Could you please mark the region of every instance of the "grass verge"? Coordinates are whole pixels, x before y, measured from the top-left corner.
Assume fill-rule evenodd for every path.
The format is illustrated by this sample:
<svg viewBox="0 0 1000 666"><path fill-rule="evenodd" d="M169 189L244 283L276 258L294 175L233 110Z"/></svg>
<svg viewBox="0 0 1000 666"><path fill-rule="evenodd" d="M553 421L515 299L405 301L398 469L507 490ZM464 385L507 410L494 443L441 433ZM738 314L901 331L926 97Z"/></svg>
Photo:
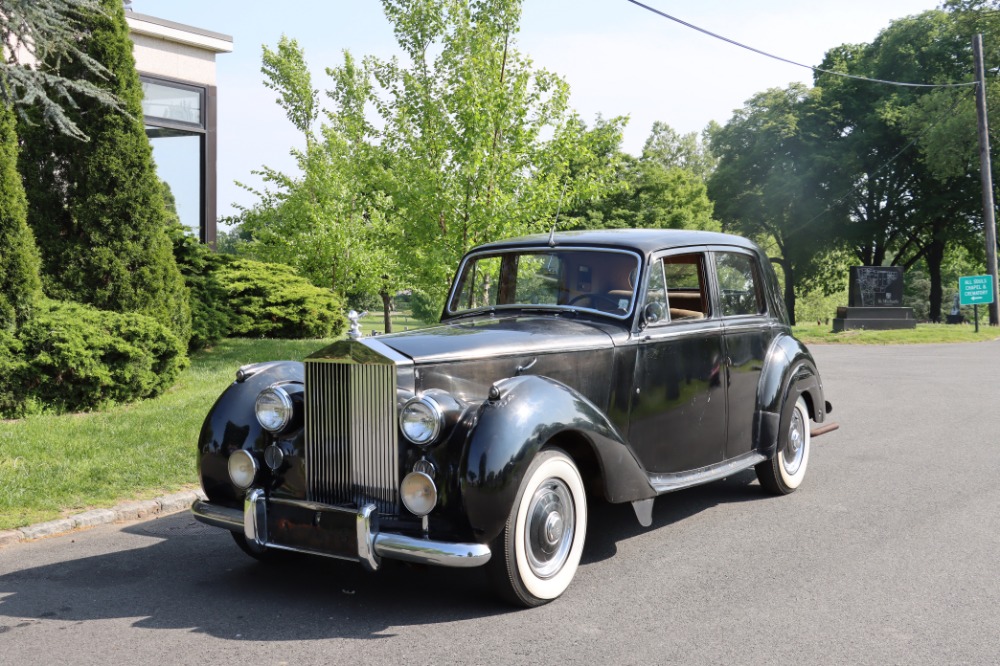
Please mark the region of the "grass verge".
<svg viewBox="0 0 1000 666"><path fill-rule="evenodd" d="M792 331L796 337L807 344L856 344L875 345L977 342L994 340L1000 337L1000 329L981 324L977 334L974 325L964 324L953 325L941 324L918 324L915 329L877 331L873 330L855 330L833 333L830 326L819 326L812 324L795 326Z"/></svg>
<svg viewBox="0 0 1000 666"><path fill-rule="evenodd" d="M228 339L217 345L213 350L196 354L176 385L156 399L115 407L103 412L35 416L16 421L0 422L0 531L45 521L91 508L109 507L124 499L144 499L194 486L198 481L195 466L195 451L198 434L206 413L223 389L233 380L235 370L244 363L277 359L300 359L331 341L313 340L264 340Z"/></svg>

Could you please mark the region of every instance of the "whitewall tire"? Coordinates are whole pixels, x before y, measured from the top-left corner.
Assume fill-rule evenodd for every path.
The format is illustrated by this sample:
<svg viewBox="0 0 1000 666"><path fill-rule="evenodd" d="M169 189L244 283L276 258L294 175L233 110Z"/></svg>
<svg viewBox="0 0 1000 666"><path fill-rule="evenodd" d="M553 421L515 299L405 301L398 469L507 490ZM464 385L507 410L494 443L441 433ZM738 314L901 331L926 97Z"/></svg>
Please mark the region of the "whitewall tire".
<svg viewBox="0 0 1000 666"><path fill-rule="evenodd" d="M560 449L545 449L536 456L529 467L521 484L505 528L493 544L493 556L490 562L493 580L499 594L514 604L529 607L541 605L558 598L569 586L577 570L582 554L587 526L587 504L583 482L574 461Z"/></svg>
<svg viewBox="0 0 1000 666"><path fill-rule="evenodd" d="M771 459L758 464L755 468L761 486L773 494L785 495L792 492L800 486L804 478L808 464L811 444L810 431L810 417L804 398L800 396L793 406L788 425L783 430L779 438L776 453Z"/></svg>

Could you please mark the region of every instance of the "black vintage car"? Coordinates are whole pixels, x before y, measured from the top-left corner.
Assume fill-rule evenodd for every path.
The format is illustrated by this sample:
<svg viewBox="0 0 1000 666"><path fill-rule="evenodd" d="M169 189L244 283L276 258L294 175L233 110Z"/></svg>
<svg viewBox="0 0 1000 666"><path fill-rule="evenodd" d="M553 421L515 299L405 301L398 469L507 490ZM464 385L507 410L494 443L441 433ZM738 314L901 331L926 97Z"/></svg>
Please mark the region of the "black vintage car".
<svg viewBox="0 0 1000 666"><path fill-rule="evenodd" d="M791 335L775 275L762 251L746 239L717 233L648 230L555 233L482 245L463 258L438 327L362 339L358 331L299 362L281 361L243 367L206 417L198 445L200 478L208 501L196 501L192 509L199 521L229 530L242 550L261 560L282 550L354 560L373 571L389 558L452 567L486 567L502 597L518 605L535 606L555 599L567 589L578 567L587 530L589 501L630 502L641 525L651 525L653 498L668 492L716 480L753 466L764 491L786 495L800 486L808 466L811 436L833 429L820 377L809 351Z"/></svg>

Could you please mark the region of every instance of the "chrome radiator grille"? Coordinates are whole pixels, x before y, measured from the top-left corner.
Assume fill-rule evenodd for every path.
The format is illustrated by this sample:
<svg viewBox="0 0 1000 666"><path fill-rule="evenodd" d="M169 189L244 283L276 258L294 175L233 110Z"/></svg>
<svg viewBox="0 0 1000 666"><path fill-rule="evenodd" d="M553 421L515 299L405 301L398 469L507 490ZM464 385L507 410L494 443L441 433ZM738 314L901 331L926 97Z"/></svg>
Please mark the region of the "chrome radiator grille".
<svg viewBox="0 0 1000 666"><path fill-rule="evenodd" d="M394 364L362 364L306 361L305 366L305 463L308 499L327 504L360 506L373 502L382 515L399 515L399 457L397 440L396 369Z"/></svg>

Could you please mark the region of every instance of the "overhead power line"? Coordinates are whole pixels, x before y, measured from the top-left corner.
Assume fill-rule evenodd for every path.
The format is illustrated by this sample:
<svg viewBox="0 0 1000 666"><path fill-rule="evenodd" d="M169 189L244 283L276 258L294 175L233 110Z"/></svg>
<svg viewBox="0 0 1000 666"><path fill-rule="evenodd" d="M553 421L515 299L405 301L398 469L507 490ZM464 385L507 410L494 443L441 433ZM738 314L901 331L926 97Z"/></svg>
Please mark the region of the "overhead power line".
<svg viewBox="0 0 1000 666"><path fill-rule="evenodd" d="M631 3L655 14L706 35L760 55L795 66L839 77L895 86L921 88L954 88L975 86L976 82L936 84L901 82L872 78L835 71L812 66L801 63L763 51L710 31L642 3L637 0L626 0Z"/></svg>

